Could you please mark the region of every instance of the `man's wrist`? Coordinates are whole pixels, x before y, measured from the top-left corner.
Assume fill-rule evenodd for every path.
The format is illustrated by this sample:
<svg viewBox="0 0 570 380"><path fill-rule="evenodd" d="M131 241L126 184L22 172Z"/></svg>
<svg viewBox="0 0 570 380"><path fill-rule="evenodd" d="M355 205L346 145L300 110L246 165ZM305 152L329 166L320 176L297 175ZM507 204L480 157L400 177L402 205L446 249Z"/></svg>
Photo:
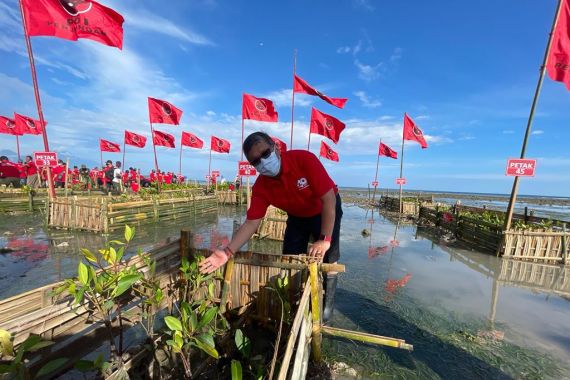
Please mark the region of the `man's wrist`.
<svg viewBox="0 0 570 380"><path fill-rule="evenodd" d="M322 240L327 242L331 242L332 240L332 236L324 234L321 234L319 240Z"/></svg>
<svg viewBox="0 0 570 380"><path fill-rule="evenodd" d="M234 252L229 246L225 246L223 249L224 252L228 258L228 259L232 257L235 253Z"/></svg>

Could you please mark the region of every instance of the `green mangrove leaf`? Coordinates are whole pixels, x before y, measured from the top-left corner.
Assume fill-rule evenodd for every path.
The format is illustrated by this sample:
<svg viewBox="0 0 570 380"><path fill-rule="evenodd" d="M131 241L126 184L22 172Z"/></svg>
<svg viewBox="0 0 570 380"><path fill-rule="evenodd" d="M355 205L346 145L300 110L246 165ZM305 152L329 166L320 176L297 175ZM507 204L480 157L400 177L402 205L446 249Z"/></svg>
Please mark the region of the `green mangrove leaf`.
<svg viewBox="0 0 570 380"><path fill-rule="evenodd" d="M232 380L242 380L243 376L243 372L241 364L241 362L236 360L232 360L231 365L231 376Z"/></svg>
<svg viewBox="0 0 570 380"><path fill-rule="evenodd" d="M209 309L208 309L200 321L197 327L197 331L198 330L207 325L210 323L217 313L218 309L217 307L213 307Z"/></svg>
<svg viewBox="0 0 570 380"><path fill-rule="evenodd" d="M133 284L140 280L141 276L142 275L136 274L130 274L124 276L119 279L117 287L116 287L113 292L115 298L119 296L132 287Z"/></svg>
<svg viewBox="0 0 570 380"><path fill-rule="evenodd" d="M14 354L13 349L13 345L11 339L11 335L8 331L1 329L0 330L0 351L1 349L2 356L13 356Z"/></svg>
<svg viewBox="0 0 570 380"><path fill-rule="evenodd" d="M219 356L219 355L216 349L215 350L215 345L214 340L212 336L207 334L201 334L195 338L195 342L196 346L209 355L218 360Z"/></svg>
<svg viewBox="0 0 570 380"><path fill-rule="evenodd" d="M182 331L182 325L179 319L173 316L166 316L164 319L165 322L169 329L176 331Z"/></svg>
<svg viewBox="0 0 570 380"><path fill-rule="evenodd" d="M36 375L38 378L42 376L44 376L58 369L64 365L68 360L67 358L59 358L51 361L46 364L41 368L40 369Z"/></svg>
<svg viewBox="0 0 570 380"><path fill-rule="evenodd" d="M135 229L127 225L125 225L125 231L124 236L126 241L129 242L130 242L132 238L133 238L135 233Z"/></svg>
<svg viewBox="0 0 570 380"><path fill-rule="evenodd" d="M86 284L89 282L89 278L88 269L86 265L81 261L80 261L78 265L78 278L81 284L85 285Z"/></svg>
<svg viewBox="0 0 570 380"><path fill-rule="evenodd" d="M90 250L85 248L81 248L81 250L80 250L84 257L89 261L94 262L96 263L97 261L96 257Z"/></svg>
<svg viewBox="0 0 570 380"><path fill-rule="evenodd" d="M251 349L251 342L249 338L245 335L243 333L241 329L237 329L235 333L235 340L236 346L241 354L245 356L245 357L249 357Z"/></svg>

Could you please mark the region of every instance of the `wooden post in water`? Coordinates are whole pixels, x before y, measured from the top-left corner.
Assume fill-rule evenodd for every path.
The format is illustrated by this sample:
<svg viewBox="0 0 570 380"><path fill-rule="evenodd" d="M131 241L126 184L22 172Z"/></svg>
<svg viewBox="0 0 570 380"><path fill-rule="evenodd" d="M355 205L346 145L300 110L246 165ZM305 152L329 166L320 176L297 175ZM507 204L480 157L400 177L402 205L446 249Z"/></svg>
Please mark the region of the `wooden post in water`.
<svg viewBox="0 0 570 380"><path fill-rule="evenodd" d="M309 266L311 293L311 310L313 326L312 331L312 347L313 357L316 362L321 361L321 344L322 340L321 325L321 311L320 296L318 282L318 272L317 263L311 263Z"/></svg>
<svg viewBox="0 0 570 380"><path fill-rule="evenodd" d="M180 250L181 258L188 258L192 256L195 249L194 242L194 234L190 228L185 228L181 230L180 246Z"/></svg>
<svg viewBox="0 0 570 380"><path fill-rule="evenodd" d="M494 330L494 325L496 316L496 312L498 300L499 286L497 279L493 279L491 305L489 317L489 326L490 330Z"/></svg>
<svg viewBox="0 0 570 380"><path fill-rule="evenodd" d="M562 249L563 264L568 264L568 250L566 236L567 229L566 227L566 223L563 223L562 226L562 230L564 234L563 234L561 239Z"/></svg>

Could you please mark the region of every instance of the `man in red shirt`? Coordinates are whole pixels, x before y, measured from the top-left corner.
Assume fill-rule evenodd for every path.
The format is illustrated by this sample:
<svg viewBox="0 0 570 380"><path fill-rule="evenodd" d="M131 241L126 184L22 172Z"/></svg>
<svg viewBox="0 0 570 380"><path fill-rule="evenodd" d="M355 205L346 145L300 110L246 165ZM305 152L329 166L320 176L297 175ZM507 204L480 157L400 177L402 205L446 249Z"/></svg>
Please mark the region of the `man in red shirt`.
<svg viewBox="0 0 570 380"><path fill-rule="evenodd" d="M20 188L20 173L17 167L11 162L10 162L6 156L0 156L0 185L7 185L7 186L11 185L15 188Z"/></svg>
<svg viewBox="0 0 570 380"><path fill-rule="evenodd" d="M37 168L31 156L26 156L25 159L24 167L26 171L27 178L26 182L27 186L28 186L33 189L36 189L40 187L40 181L39 177L37 173Z"/></svg>
<svg viewBox="0 0 570 380"><path fill-rule="evenodd" d="M260 174L253 187L251 203L246 220L226 247L214 251L211 256L200 263L200 270L205 273L211 273L225 263L233 253L239 250L257 230L269 206L272 205L288 212L288 217L283 246L283 254L299 254L307 252L312 256L321 259L328 263L334 263L340 258L339 239L342 214L341 200L336 186L317 157L312 152L301 150L291 150L283 153L268 134L261 132L254 132L244 141L243 150L246 157ZM337 273L329 273L326 277L325 289L326 293L323 320L327 321L332 315L337 277ZM311 236L315 242L306 250Z"/></svg>

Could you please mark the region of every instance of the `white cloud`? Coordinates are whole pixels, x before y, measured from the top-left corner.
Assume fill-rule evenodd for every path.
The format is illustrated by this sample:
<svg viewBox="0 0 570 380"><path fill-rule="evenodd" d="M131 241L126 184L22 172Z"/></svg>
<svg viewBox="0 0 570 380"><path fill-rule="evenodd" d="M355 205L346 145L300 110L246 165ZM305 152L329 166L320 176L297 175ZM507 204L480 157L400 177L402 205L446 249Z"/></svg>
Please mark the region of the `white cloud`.
<svg viewBox="0 0 570 380"><path fill-rule="evenodd" d="M292 103L292 89L283 89L259 95L261 97L269 99L273 101L277 107L290 107ZM296 94L295 99L295 106L303 107L307 107L311 105L313 101L312 96L304 96L301 94Z"/></svg>
<svg viewBox="0 0 570 380"><path fill-rule="evenodd" d="M544 134L544 131L542 130L535 130L530 133L533 135L539 135Z"/></svg>
<svg viewBox="0 0 570 380"><path fill-rule="evenodd" d="M416 120L427 120L431 119L431 116L427 115L420 115L413 118Z"/></svg>
<svg viewBox="0 0 570 380"><path fill-rule="evenodd" d="M352 50L352 48L348 46L338 47L337 52L339 54L343 54L350 53Z"/></svg>
<svg viewBox="0 0 570 380"><path fill-rule="evenodd" d="M380 78L380 71L383 67L384 64L381 62L375 65L370 65L361 63L358 59L354 59L354 64L357 68L359 73L359 78L360 78L366 81L371 81Z"/></svg>
<svg viewBox="0 0 570 380"><path fill-rule="evenodd" d="M375 8L372 5L369 0L353 0L353 4L358 7L368 11L374 11Z"/></svg>
<svg viewBox="0 0 570 380"><path fill-rule="evenodd" d="M381 106L382 105L381 101L371 98L363 91L357 91L353 93L355 94L354 95L358 97L362 103L364 107L371 108L376 108Z"/></svg>
<svg viewBox="0 0 570 380"><path fill-rule="evenodd" d="M398 47L396 48L395 48L391 56L390 55L390 60L392 63L396 63L401 59L402 55L402 49Z"/></svg>
<svg viewBox="0 0 570 380"><path fill-rule="evenodd" d="M502 133L505 134L514 134L514 130L503 130Z"/></svg>

